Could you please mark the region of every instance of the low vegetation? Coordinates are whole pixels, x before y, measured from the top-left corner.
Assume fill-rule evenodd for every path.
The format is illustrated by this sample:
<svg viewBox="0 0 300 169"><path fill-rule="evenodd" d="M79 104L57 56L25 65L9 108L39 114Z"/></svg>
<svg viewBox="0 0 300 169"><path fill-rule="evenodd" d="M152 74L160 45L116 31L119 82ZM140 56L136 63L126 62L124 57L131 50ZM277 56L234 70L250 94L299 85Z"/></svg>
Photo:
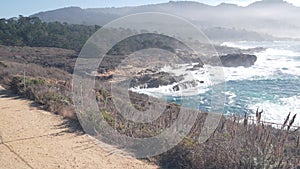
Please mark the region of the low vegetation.
<svg viewBox="0 0 300 169"><path fill-rule="evenodd" d="M278 125L270 124L261 120L262 112L256 111L256 117L250 117L246 115L243 117L222 117L218 127L211 137L204 143L198 143L199 134L206 119L206 113L200 113L191 131L180 144L165 153L151 159L165 169L183 169L214 168L216 169L223 168L294 168L300 166L300 147L299 142L300 132L300 128L293 125L296 115L290 113L285 120L282 125ZM176 104L170 103L166 105L166 109L158 119L150 124L140 124L125 120L117 111L114 107L112 101L113 99L107 90L100 90L96 92L98 100L99 106L104 113L104 117L112 127L116 129L120 133L133 137L150 137L159 134L173 124L178 115L179 110ZM144 95L130 93L132 103L138 108L142 105L143 108L147 107L147 99L143 99ZM97 121L96 115L94 120Z"/></svg>
<svg viewBox="0 0 300 169"><path fill-rule="evenodd" d="M54 113L59 114L67 118L76 119L76 117L71 98L71 86L70 82L71 78L70 74L56 68L44 68L40 66L34 64L26 65L18 63L10 62L6 62L0 61L0 84L16 93L32 100L40 104L44 109Z"/></svg>
<svg viewBox="0 0 300 169"><path fill-rule="evenodd" d="M53 67L72 73L74 66L76 61L77 55L76 51L72 50L58 48L40 47L32 47L24 46L26 47L14 46L6 46L0 45L0 57L2 61L16 62L22 64L28 64L26 65L34 64L39 65L45 67Z"/></svg>
<svg viewBox="0 0 300 169"><path fill-rule="evenodd" d="M47 46L68 48L73 50L54 48L33 47L0 46L0 84L18 94L35 101L44 109L70 119L77 120L72 101L71 84L72 74L78 51L86 39L97 27L69 25L58 23L42 23L36 18L29 18L21 17L17 19L0 20L0 44L11 45ZM202 168L300 168L300 148L299 143L300 129L293 126L295 116L291 114L283 121L283 125L276 127L261 121L261 112L257 112L257 117L253 119L247 116L243 117L223 117L217 129L205 143L200 144L196 141L199 136L207 114L202 112L198 117L190 133L180 144L161 155L147 159L156 163L165 169ZM149 137L157 135L172 125L178 116L179 105L172 103L166 104L167 108L159 118L152 123L138 124L124 119L114 106L112 96L108 87L95 89L99 109L102 113L105 120L120 133L133 137ZM120 43L115 49L110 51L113 57L106 57L99 71L105 73L108 69L112 69L122 58L118 54L118 49L130 53L132 49L124 50L124 44ZM131 92L130 96L135 108L143 111L150 104L146 101L148 96ZM90 117L96 123L99 119L92 112ZM143 43L137 49L145 47ZM82 36L75 33L80 33L85 32ZM72 36L72 40L66 38Z"/></svg>
<svg viewBox="0 0 300 169"><path fill-rule="evenodd" d="M223 119L214 134L204 143L200 144L195 141L191 143L187 138L174 148L158 157L159 164L164 168L176 168L180 169L189 168L216 168L267 168L271 169L276 168L295 168L300 165L300 152L299 139L300 133L299 128L291 128L292 124L296 116L286 118L286 125L282 125L282 129L275 128L262 122L256 122L251 124L247 124L248 117L244 117L242 124L237 117L230 119Z"/></svg>
<svg viewBox="0 0 300 169"><path fill-rule="evenodd" d="M292 114L288 115L282 126L275 127L260 120L262 112L257 112L257 116L253 119L247 116L243 117L223 117L217 129L207 141L201 144L196 142L206 117L206 113L201 113L197 118L196 122L188 136L178 145L167 152L155 157L147 159L154 162L164 169L182 169L189 168L191 169L204 168L295 168L300 167L300 147L299 143L300 129L292 125L296 117ZM56 68L49 66L43 66L52 59L47 60L43 64L38 62L28 62L22 63L20 58L1 57L0 64L0 84L24 97L31 99L40 104L42 108L63 116L67 118L77 120L72 102L71 89L71 82L72 76L62 67ZM136 124L123 118L114 106L113 101L114 97L110 93L108 84L107 88L95 89L99 108L108 124L121 133L133 137L150 137L158 134L173 124L178 116L179 109L178 105L171 103L165 106L168 108L163 113L154 123ZM144 110L148 106L147 100L148 96L134 93L130 93L131 101L137 109ZM94 114L91 118L96 122L98 117Z"/></svg>

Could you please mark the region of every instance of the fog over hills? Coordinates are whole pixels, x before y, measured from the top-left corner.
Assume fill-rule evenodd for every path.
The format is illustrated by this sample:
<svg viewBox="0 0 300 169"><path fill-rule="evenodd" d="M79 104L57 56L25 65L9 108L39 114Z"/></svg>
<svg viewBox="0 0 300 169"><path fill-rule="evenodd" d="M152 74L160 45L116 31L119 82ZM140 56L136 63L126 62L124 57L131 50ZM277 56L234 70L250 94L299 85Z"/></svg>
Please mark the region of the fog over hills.
<svg viewBox="0 0 300 169"><path fill-rule="evenodd" d="M279 37L300 38L300 8L281 0L264 0L255 2L245 7L224 3L216 6L212 6L197 2L187 1L182 1L157 4L132 7L110 8L98 8L82 9L78 7L71 7L38 13L33 15L38 17L47 22L56 21L78 24L85 24L90 25L92 24L103 25L114 19L130 14L145 12L162 12L176 15L187 19L207 33L209 38L220 41L229 39L236 40L269 40L273 38L270 36Z"/></svg>

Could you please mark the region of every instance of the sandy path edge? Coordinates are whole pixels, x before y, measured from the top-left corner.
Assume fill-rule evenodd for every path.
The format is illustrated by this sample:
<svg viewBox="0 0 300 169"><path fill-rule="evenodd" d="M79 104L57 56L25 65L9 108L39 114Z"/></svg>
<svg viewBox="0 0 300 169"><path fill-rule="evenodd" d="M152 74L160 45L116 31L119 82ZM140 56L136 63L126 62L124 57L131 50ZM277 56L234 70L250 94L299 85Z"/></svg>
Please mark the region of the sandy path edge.
<svg viewBox="0 0 300 169"><path fill-rule="evenodd" d="M32 106L32 102L13 95L7 90L0 86L0 169L12 169L16 168L21 169L26 169L30 168L39 169L53 169L57 168L72 169L114 169L156 169L160 167L137 160L131 157L126 157L106 151L98 146L93 138L87 135L69 132L67 127L63 125L65 121L61 117L39 109Z"/></svg>

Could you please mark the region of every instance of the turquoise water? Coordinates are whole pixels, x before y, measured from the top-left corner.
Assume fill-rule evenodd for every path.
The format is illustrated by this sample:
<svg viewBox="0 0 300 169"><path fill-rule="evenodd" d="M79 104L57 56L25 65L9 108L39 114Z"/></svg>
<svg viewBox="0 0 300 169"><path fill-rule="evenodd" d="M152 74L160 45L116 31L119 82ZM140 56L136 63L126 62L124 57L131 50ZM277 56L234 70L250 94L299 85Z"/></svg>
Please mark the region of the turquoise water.
<svg viewBox="0 0 300 169"><path fill-rule="evenodd" d="M277 104L281 104L280 98L288 98L298 96L300 96L300 87L299 80L300 82L300 77L295 77L288 79L276 79L272 80L268 79L264 80L250 80L234 81L230 81L226 82L226 97L224 109L222 113L229 114L236 114L253 113L253 109L247 105L259 104L268 101ZM199 105L199 110L210 111L211 105L211 91L206 92L206 93L194 96L190 96L186 97L192 102ZM179 103L183 97L175 97L169 96L167 100ZM262 104L261 108L265 107Z"/></svg>
<svg viewBox="0 0 300 169"><path fill-rule="evenodd" d="M258 57L254 65L248 68L242 67L223 68L225 85L224 93L224 106L216 109L212 106L215 100L211 100L213 87L206 84L214 84L212 80L207 80L202 73L194 73L194 79L203 80L206 82L195 87L183 87L177 93L172 90L172 85L168 86L162 86L158 88L137 89L138 92L149 94L155 97L165 98L169 101L179 103L184 103L186 106L209 112L215 112L232 115L243 115L246 113L250 116L255 116L255 112L257 108L265 110L262 115L263 120L281 124L290 111L293 114L298 114L296 120L295 125L300 126L300 42L296 41L278 41L252 42L243 41L239 42L228 42L221 44L225 46L236 47L245 49L257 47L263 47L267 50L254 54ZM162 70L181 75L187 74L185 66L180 70L176 70L168 67Z"/></svg>
<svg viewBox="0 0 300 169"><path fill-rule="evenodd" d="M257 108L264 110L263 116L264 120L273 122L282 123L287 114L291 112L295 114L299 113L296 121L296 125L300 125L300 42L288 41L282 42L233 42L224 43L224 45L243 48L260 47L264 47L268 49L264 52L256 53L258 59L255 65L250 68L225 68L224 70L226 82L226 97L224 109L216 110L220 113L229 114L243 115L246 113L249 115L253 115ZM193 105L198 105L200 110L209 111L211 110L211 90L208 90L207 92L192 96L188 96L188 98ZM180 103L183 98L179 97L167 96L169 101Z"/></svg>

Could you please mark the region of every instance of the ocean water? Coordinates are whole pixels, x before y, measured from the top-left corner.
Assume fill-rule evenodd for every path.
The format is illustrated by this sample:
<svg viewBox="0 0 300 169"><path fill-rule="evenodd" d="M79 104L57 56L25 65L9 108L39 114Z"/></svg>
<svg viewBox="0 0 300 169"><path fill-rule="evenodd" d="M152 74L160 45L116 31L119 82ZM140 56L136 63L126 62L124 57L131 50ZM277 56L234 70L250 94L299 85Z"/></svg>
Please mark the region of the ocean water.
<svg viewBox="0 0 300 169"><path fill-rule="evenodd" d="M256 62L252 67L246 68L242 67L232 68L223 68L226 86L225 93L226 98L224 108L216 111L219 113L234 115L243 115L246 113L251 116L255 116L256 109L263 110L262 118L266 121L276 123L282 124L289 112L297 115L294 125L300 126L300 42L294 41L267 41L265 42L245 41L239 42L226 42L221 45L245 49L257 47L263 47L267 50L255 54L258 58ZM146 89L133 89L136 91L158 97L163 97L172 102L180 103L183 98L188 97L192 105L196 105L200 110L211 111L211 85L218 85L210 81L204 69L199 72L192 72L194 78L206 82L195 85L185 85L181 86L181 91L173 91L172 89L175 84L167 86L162 86L158 88ZM187 68L193 65L184 65L183 68L177 68L176 70L166 66L162 71L171 72L176 75L180 75ZM181 96L183 90L186 95ZM185 81L188 81L188 76Z"/></svg>
<svg viewBox="0 0 300 169"><path fill-rule="evenodd" d="M295 41L249 42L244 41L242 42L228 43L223 43L223 45L234 47L246 48L259 47L266 47L265 51L255 54L258 58L257 62L251 68L224 68L226 78L227 92L226 97L227 99L224 111L225 114L232 114L247 113L253 116L257 108L264 110L263 119L267 121L282 124L289 111L293 114L297 114L295 125L300 126L300 42Z"/></svg>

